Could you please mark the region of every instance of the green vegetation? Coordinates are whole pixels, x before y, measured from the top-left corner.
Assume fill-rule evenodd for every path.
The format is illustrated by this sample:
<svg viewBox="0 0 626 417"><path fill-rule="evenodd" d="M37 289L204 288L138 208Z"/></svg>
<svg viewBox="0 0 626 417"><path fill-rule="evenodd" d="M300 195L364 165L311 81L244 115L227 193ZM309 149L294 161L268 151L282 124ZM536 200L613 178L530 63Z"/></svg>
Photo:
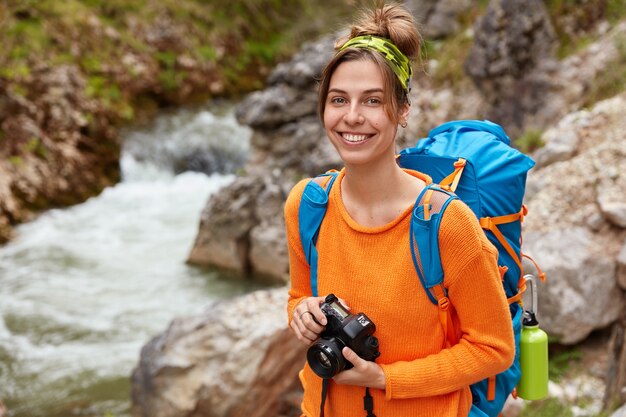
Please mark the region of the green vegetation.
<svg viewBox="0 0 626 417"><path fill-rule="evenodd" d="M534 129L530 129L525 131L522 135L515 140L515 144L518 149L524 153L528 154L539 148L541 148L544 144L541 139L543 131L538 130Z"/></svg>
<svg viewBox="0 0 626 417"><path fill-rule="evenodd" d="M615 38L614 42L618 55L617 59L609 64L605 72L600 75L597 82L591 86L585 105L589 106L598 101L612 97L625 90L626 90L626 36L622 35Z"/></svg>
<svg viewBox="0 0 626 417"><path fill-rule="evenodd" d="M23 166L24 162L22 158L19 156L9 156L8 159L9 163L15 167L19 168L19 167Z"/></svg>
<svg viewBox="0 0 626 417"><path fill-rule="evenodd" d="M519 417L553 417L557 416L562 417L573 417L573 414L569 406L562 404L558 399L550 398L545 400L531 402L528 406L524 408Z"/></svg>
<svg viewBox="0 0 626 417"><path fill-rule="evenodd" d="M623 19L626 15L626 3L622 0L607 0L606 16L609 22L613 23L617 23L619 20Z"/></svg>
<svg viewBox="0 0 626 417"><path fill-rule="evenodd" d="M31 137L26 144L25 148L28 152L37 156L43 159L47 159L48 152L47 148L46 148L38 137Z"/></svg>
<svg viewBox="0 0 626 417"><path fill-rule="evenodd" d="M85 95L96 100L120 120L132 118L146 99L157 100L158 105L176 103L176 92L190 78L190 71L196 71L196 83L192 89L204 98L216 94L234 94L260 88L269 70L279 61L294 53L303 41L312 39L322 33L331 31L353 11L348 1L323 0L315 2L303 0L243 0L226 2L219 0L163 0L156 2L145 0L65 0L8 0L0 5L0 34L3 46L0 51L0 77L7 81L10 91L27 94L28 89L23 88L33 76L32 71L39 65L53 66L69 64L78 66L87 80ZM127 88L132 79L142 81L146 75L146 71L156 85L149 85L138 91ZM198 86L198 75L207 82ZM211 81L219 87L213 91L210 87Z"/></svg>
<svg viewBox="0 0 626 417"><path fill-rule="evenodd" d="M573 348L554 347L552 344L549 356L549 379L552 381L559 382L568 372L572 371L572 367L580 362L584 354L579 349Z"/></svg>
<svg viewBox="0 0 626 417"><path fill-rule="evenodd" d="M473 37L471 33L472 28L478 18L484 14L490 1L488 0L480 0L477 5L468 12L463 14L459 17L460 29L457 33L448 38L426 41L424 51L425 60L434 60L437 64L430 74L429 74L438 85L445 85L457 87L467 80L463 66L469 52L473 43Z"/></svg>
<svg viewBox="0 0 626 417"><path fill-rule="evenodd" d="M610 24L614 24L626 17L626 3L622 0L548 0L546 2L559 42L558 56L562 59L579 51L593 41L596 35L594 32L597 22L606 21Z"/></svg>
<svg viewBox="0 0 626 417"><path fill-rule="evenodd" d="M463 81L467 79L463 65L465 61L473 43L473 39L467 35L467 31L463 31L444 41L427 41L425 54L427 59L436 60L436 66L430 74L438 85L459 86Z"/></svg>

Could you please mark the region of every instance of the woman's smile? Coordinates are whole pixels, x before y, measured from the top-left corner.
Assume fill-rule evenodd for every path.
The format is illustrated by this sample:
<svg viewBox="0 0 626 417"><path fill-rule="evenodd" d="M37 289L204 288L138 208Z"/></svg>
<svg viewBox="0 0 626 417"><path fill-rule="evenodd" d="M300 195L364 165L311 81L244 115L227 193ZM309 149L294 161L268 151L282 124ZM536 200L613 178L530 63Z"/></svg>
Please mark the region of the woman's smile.
<svg viewBox="0 0 626 417"><path fill-rule="evenodd" d="M371 134L364 134L356 133L342 132L344 133L340 133L341 137L346 141L351 143L356 144L364 142L375 135Z"/></svg>

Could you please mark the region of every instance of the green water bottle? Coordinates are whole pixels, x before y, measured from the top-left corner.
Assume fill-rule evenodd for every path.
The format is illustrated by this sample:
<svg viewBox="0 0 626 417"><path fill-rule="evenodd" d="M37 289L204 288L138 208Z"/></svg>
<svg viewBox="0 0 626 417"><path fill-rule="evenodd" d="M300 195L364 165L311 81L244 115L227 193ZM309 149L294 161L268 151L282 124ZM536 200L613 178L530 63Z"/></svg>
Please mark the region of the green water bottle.
<svg viewBox="0 0 626 417"><path fill-rule="evenodd" d="M523 325L521 334L520 345L520 356L521 378L517 387L517 395L522 398L528 400L539 400L548 396L548 338L546 333L539 328L539 324L536 317L537 299L536 284L533 276L526 275L525 279L530 282L531 293L532 297L532 307L524 312Z"/></svg>

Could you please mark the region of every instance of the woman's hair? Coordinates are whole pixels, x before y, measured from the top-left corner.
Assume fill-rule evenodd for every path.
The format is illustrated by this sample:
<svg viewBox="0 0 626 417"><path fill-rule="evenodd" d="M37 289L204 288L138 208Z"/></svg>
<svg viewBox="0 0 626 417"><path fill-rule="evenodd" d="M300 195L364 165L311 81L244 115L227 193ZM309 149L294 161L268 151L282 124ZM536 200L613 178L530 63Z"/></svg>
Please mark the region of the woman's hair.
<svg viewBox="0 0 626 417"><path fill-rule="evenodd" d="M391 120L397 121L398 113L401 106L408 102L407 91L394 72L386 58L380 53L369 48L349 48L341 49L344 44L355 37L369 35L389 39L410 60L415 59L420 54L421 37L417 29L415 21L411 13L401 5L395 4L382 4L372 9L364 10L351 29L349 35L343 37L336 42L335 48L337 52L324 69L321 75L318 97L318 110L322 123L331 78L337 67L343 62L361 60L368 60L375 63L380 69L383 77L385 101L385 108Z"/></svg>

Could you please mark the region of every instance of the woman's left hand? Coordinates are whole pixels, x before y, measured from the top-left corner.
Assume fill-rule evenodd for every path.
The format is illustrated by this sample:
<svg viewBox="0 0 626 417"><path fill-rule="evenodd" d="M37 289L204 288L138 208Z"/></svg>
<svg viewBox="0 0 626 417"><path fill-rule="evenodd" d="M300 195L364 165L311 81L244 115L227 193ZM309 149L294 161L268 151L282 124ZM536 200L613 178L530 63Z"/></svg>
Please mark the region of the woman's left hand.
<svg viewBox="0 0 626 417"><path fill-rule="evenodd" d="M384 373L381 367L374 362L365 360L359 357L354 351L347 347L343 347L342 353L346 360L353 364L354 367L348 370L345 370L333 377L333 381L339 384L353 385L380 389L384 390L386 386Z"/></svg>

